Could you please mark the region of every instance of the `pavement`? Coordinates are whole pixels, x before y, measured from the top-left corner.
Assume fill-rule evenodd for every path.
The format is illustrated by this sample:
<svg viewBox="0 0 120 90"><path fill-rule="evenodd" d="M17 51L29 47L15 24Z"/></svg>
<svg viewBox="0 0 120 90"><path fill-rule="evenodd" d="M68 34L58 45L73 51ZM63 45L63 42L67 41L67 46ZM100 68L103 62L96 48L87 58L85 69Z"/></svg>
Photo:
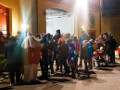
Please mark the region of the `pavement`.
<svg viewBox="0 0 120 90"><path fill-rule="evenodd" d="M98 68L94 68L94 69L90 71L90 77L86 78L84 74L79 75L81 76L75 79L70 78L72 77L67 77L60 75L62 74L55 75L57 76L53 76L49 79L51 79L51 81L43 81L41 82L45 82L47 83L40 84L28 85L16 86L4 88L3 90L120 90L120 59L116 59L117 64L109 64L109 66L104 66L104 65ZM81 68L80 71L82 73L83 72ZM0 88L2 86L4 86L0 84Z"/></svg>

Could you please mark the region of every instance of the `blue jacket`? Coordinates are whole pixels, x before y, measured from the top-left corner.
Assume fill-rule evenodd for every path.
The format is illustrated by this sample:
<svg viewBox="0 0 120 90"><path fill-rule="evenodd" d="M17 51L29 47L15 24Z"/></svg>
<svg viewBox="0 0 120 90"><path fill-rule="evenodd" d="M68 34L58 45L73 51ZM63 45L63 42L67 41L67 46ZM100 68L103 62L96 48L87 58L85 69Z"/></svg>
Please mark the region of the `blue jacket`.
<svg viewBox="0 0 120 90"><path fill-rule="evenodd" d="M94 49L93 51L93 46L90 44L88 47L89 54L89 58L93 57L93 55Z"/></svg>
<svg viewBox="0 0 120 90"><path fill-rule="evenodd" d="M71 64L72 62L77 63L78 61L78 56L77 52L73 49L71 50L69 50L68 60ZM74 61L71 60L72 56L74 59Z"/></svg>

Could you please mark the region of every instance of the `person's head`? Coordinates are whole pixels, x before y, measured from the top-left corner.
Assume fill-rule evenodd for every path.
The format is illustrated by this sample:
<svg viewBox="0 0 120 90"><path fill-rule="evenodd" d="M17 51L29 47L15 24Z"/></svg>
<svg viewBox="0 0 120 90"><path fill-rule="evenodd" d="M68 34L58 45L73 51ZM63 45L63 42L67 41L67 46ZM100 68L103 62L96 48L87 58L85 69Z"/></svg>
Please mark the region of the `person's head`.
<svg viewBox="0 0 120 90"><path fill-rule="evenodd" d="M64 40L69 39L70 39L71 36L70 33L67 33L63 35Z"/></svg>
<svg viewBox="0 0 120 90"><path fill-rule="evenodd" d="M111 36L112 36L112 33L109 32L108 35Z"/></svg>
<svg viewBox="0 0 120 90"><path fill-rule="evenodd" d="M17 37L20 37L21 33L21 32L18 31L17 33Z"/></svg>
<svg viewBox="0 0 120 90"><path fill-rule="evenodd" d="M78 42L78 40L76 36L74 36L73 39L73 41Z"/></svg>
<svg viewBox="0 0 120 90"><path fill-rule="evenodd" d="M55 35L57 36L61 35L61 33L59 29L57 30Z"/></svg>
<svg viewBox="0 0 120 90"><path fill-rule="evenodd" d="M90 39L89 42L90 45L94 44L93 43L93 39Z"/></svg>
<svg viewBox="0 0 120 90"><path fill-rule="evenodd" d="M40 39L40 35L39 34L34 37L39 40Z"/></svg>
<svg viewBox="0 0 120 90"><path fill-rule="evenodd" d="M49 40L51 39L51 34L49 33L46 35L46 39Z"/></svg>
<svg viewBox="0 0 120 90"><path fill-rule="evenodd" d="M43 33L39 35L41 36L40 37L42 38L46 35Z"/></svg>
<svg viewBox="0 0 120 90"><path fill-rule="evenodd" d="M87 46L85 45L89 44L87 40L83 40L82 43L83 46Z"/></svg>
<svg viewBox="0 0 120 90"><path fill-rule="evenodd" d="M16 43L16 38L14 37L10 37L9 40L10 43Z"/></svg>
<svg viewBox="0 0 120 90"><path fill-rule="evenodd" d="M103 34L102 32L99 36L99 38L103 38Z"/></svg>
<svg viewBox="0 0 120 90"><path fill-rule="evenodd" d="M75 49L75 47L73 43L70 43L69 46L69 50Z"/></svg>
<svg viewBox="0 0 120 90"><path fill-rule="evenodd" d="M68 46L72 41L72 39L66 39L65 42Z"/></svg>
<svg viewBox="0 0 120 90"><path fill-rule="evenodd" d="M108 33L109 38L112 39L114 38L112 33Z"/></svg>
<svg viewBox="0 0 120 90"><path fill-rule="evenodd" d="M43 39L46 39L47 35L45 34L43 37Z"/></svg>
<svg viewBox="0 0 120 90"><path fill-rule="evenodd" d="M32 36L32 34L33 33L29 32L28 31L27 36Z"/></svg>
<svg viewBox="0 0 120 90"><path fill-rule="evenodd" d="M108 39L108 35L109 37L108 33L104 33L103 37L104 39Z"/></svg>

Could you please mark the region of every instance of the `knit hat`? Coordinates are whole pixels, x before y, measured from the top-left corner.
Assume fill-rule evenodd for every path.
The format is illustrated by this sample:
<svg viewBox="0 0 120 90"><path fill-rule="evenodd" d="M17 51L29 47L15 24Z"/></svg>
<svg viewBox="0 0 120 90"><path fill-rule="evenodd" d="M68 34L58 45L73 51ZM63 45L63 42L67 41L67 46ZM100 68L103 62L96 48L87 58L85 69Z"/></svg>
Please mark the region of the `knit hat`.
<svg viewBox="0 0 120 90"><path fill-rule="evenodd" d="M83 44L87 43L87 40L83 40L82 43Z"/></svg>
<svg viewBox="0 0 120 90"><path fill-rule="evenodd" d="M56 32L60 34L61 33L59 29L56 31Z"/></svg>
<svg viewBox="0 0 120 90"><path fill-rule="evenodd" d="M70 48L71 46L74 50L75 47L73 43L70 43L69 46Z"/></svg>

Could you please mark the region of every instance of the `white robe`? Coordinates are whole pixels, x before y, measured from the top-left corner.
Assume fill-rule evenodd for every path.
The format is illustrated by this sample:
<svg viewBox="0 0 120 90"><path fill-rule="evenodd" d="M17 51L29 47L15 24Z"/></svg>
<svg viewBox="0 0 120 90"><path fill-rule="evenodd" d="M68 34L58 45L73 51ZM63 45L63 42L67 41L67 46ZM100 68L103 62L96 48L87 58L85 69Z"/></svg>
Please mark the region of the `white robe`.
<svg viewBox="0 0 120 90"><path fill-rule="evenodd" d="M37 64L29 64L28 55L28 48L31 47L31 48L40 47L40 42L36 40L35 39L35 38L29 35L24 39L24 40L22 44L22 48L24 49L24 81L28 83L29 83L33 80L36 80L37 78Z"/></svg>

